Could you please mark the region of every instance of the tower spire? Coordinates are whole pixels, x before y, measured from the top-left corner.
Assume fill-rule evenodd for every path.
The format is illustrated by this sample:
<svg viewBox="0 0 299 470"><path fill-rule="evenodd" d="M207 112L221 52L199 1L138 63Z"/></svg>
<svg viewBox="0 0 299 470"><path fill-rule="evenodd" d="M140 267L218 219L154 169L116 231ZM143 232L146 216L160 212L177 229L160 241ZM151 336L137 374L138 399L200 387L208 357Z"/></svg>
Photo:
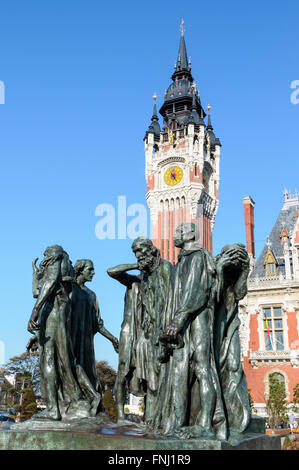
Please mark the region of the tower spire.
<svg viewBox="0 0 299 470"><path fill-rule="evenodd" d="M157 97L158 99L156 92L154 92L154 94L152 98L153 98L154 102L153 115L151 119L153 120L151 121L156 120L158 121L157 109L156 105Z"/></svg>
<svg viewBox="0 0 299 470"><path fill-rule="evenodd" d="M176 63L175 64L175 70L172 79L175 80L176 78L180 79L181 77L185 75L187 79L189 79L192 83L193 79L191 73L191 61L188 60L188 58L185 40L184 33L185 30L184 25L184 20L181 21L180 28L181 34L178 54Z"/></svg>
<svg viewBox="0 0 299 470"><path fill-rule="evenodd" d="M209 103L207 107L208 113L208 123L207 130L211 130L212 132L213 128L213 127L211 123L211 117L210 112L212 108Z"/></svg>
<svg viewBox="0 0 299 470"><path fill-rule="evenodd" d="M152 121L150 125L146 134L147 136L148 132L150 132L154 134L155 141L160 139L160 133L161 131L159 123L159 119L157 113L156 100L157 102L157 96L156 92L155 92L152 98L153 98L154 102L153 114L151 120Z"/></svg>

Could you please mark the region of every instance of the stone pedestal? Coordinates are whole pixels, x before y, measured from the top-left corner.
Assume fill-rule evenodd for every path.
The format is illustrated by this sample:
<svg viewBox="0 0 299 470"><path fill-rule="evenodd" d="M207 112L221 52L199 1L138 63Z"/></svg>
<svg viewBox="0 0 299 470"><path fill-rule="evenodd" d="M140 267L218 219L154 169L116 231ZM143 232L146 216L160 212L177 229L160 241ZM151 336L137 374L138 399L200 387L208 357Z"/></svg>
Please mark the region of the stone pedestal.
<svg viewBox="0 0 299 470"><path fill-rule="evenodd" d="M175 438L147 435L143 426L130 423L119 425L113 424L104 419L90 418L65 423L49 421L31 421L12 426L10 430L0 432L0 450L77 450L136 451L172 451L179 450L183 451L206 450L281 450L281 440L280 436L267 435L261 432L255 432L262 424L257 421L252 424L253 429L243 434L231 436L228 441L220 441L216 439L207 438L183 440Z"/></svg>

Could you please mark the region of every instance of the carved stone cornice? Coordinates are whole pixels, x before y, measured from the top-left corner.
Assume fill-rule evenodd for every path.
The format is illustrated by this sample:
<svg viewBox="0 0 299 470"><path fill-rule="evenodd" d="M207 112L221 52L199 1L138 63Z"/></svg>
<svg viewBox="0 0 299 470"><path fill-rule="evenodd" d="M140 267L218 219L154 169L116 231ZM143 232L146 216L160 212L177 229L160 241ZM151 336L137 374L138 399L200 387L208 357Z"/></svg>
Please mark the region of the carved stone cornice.
<svg viewBox="0 0 299 470"><path fill-rule="evenodd" d="M257 368L261 366L288 365L291 365L292 367L299 368L299 351L285 350L287 351L250 351L249 360L253 368Z"/></svg>
<svg viewBox="0 0 299 470"><path fill-rule="evenodd" d="M157 165L158 167L162 167L170 163L177 162L185 163L185 161L186 161L184 157L181 157L174 155L160 161Z"/></svg>

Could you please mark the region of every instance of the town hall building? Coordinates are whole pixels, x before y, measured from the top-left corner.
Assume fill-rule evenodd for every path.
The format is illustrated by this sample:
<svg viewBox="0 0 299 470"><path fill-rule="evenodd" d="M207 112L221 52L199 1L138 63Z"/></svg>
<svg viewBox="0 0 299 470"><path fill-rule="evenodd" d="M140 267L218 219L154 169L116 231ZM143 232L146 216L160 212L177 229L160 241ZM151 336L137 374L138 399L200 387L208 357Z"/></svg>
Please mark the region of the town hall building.
<svg viewBox="0 0 299 470"><path fill-rule="evenodd" d="M239 317L241 321L240 335L244 369L248 385L257 411L260 416L266 416L265 408L269 390L269 378L271 374L275 374L276 378L284 385L288 402L293 400L293 388L299 383L299 197L297 193L293 195L285 190L283 205L276 222L259 257L255 261L254 226L254 202L249 195L243 199L245 218L247 249L251 262L251 271L248 281L248 294L239 304Z"/></svg>

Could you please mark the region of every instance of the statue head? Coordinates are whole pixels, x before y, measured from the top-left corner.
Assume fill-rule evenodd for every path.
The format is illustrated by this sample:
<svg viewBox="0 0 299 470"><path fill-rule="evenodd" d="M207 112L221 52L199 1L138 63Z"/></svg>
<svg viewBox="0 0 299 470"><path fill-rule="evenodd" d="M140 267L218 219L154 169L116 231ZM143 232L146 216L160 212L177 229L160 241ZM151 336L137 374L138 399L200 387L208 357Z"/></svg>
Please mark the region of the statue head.
<svg viewBox="0 0 299 470"><path fill-rule="evenodd" d="M154 271L160 260L160 251L153 245L151 240L145 237L139 237L135 239L132 245L132 249L138 261L138 269L143 272L150 272Z"/></svg>
<svg viewBox="0 0 299 470"><path fill-rule="evenodd" d="M183 248L186 243L194 241L192 242L198 241L199 237L199 230L197 226L193 223L184 223L178 226L175 231L174 236L174 245L179 248Z"/></svg>
<svg viewBox="0 0 299 470"><path fill-rule="evenodd" d="M95 274L93 262L91 260L87 259L81 259L76 261L74 267L76 282L80 284L84 284L86 282L91 282L94 275Z"/></svg>
<svg viewBox="0 0 299 470"><path fill-rule="evenodd" d="M44 253L44 257L40 264L39 269L37 273L37 278L38 280L42 279L47 271L48 266L52 265L53 264L58 260L62 260L64 256L68 256L67 254L60 245L52 245L48 247L47 247Z"/></svg>
<svg viewBox="0 0 299 470"><path fill-rule="evenodd" d="M59 245L52 245L48 247L47 247L44 253L44 257L47 258L51 258L56 257L60 255L62 256L64 252L63 248Z"/></svg>

